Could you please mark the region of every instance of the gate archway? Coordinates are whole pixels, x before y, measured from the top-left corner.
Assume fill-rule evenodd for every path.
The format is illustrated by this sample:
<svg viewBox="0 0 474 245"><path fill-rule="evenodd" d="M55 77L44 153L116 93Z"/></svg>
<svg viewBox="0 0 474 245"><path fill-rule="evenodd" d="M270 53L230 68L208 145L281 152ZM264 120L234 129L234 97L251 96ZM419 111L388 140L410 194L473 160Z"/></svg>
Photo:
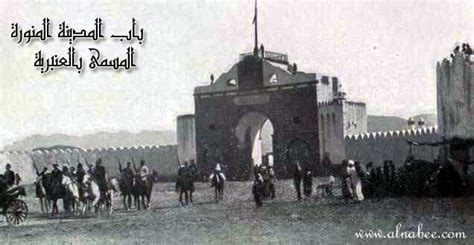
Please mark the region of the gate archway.
<svg viewBox="0 0 474 245"><path fill-rule="evenodd" d="M280 179L291 176L287 165L292 161L291 157L295 154L299 157L304 156L305 160L314 171L319 170L319 151L318 110L316 86L317 82L315 73L290 72L270 61L258 56L245 56L227 72L220 75L218 79L212 84L195 88L195 111L196 149L197 163L204 173L210 173L217 162L221 163L228 178L232 180L244 180L249 178L252 167L251 153L258 131L266 121L270 120L273 127L272 148L272 155L275 172ZM307 151L303 151L299 144L297 139L304 141L307 146ZM289 156L287 147L293 142L294 149Z"/></svg>

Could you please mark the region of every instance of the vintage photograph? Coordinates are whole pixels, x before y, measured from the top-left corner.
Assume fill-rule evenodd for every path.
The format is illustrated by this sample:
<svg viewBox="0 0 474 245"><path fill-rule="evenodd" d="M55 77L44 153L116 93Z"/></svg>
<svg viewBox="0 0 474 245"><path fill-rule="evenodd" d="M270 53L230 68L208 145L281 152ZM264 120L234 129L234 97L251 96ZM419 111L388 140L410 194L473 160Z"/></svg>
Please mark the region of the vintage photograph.
<svg viewBox="0 0 474 245"><path fill-rule="evenodd" d="M361 1L297 0L144 0L117 1L70 0L58 1L0 0L0 244L474 244L474 53L474 1L400 0Z"/></svg>

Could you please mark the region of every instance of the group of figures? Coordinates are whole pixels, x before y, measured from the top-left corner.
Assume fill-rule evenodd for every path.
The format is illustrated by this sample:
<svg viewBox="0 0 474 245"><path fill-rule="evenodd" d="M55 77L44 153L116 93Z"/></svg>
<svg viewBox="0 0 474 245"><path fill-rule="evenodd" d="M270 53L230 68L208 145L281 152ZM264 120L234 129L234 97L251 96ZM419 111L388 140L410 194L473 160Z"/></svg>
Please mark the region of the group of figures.
<svg viewBox="0 0 474 245"><path fill-rule="evenodd" d="M274 170L272 165L265 164L254 167L254 176L255 178L252 185L252 195L253 193L255 204L256 202L257 207L262 207L264 199L269 198L273 199L276 197L275 192L275 185L276 179Z"/></svg>
<svg viewBox="0 0 474 245"><path fill-rule="evenodd" d="M461 46L457 45L455 47L453 50L453 53L451 53L451 57L452 59L455 55L456 54L460 52L460 48L461 50L461 52L465 55L472 55L473 53L473 51L469 44L470 43L462 43L462 45Z"/></svg>
<svg viewBox="0 0 474 245"><path fill-rule="evenodd" d="M118 177L109 177L101 159L97 159L95 166L85 162L85 168L80 161L75 167L70 167L69 161L60 168L57 163L53 164L51 170L45 167L40 172L33 160L37 176L35 184L36 195L39 199L42 212L59 213L57 201L62 198L65 213L79 211L83 213L95 208L96 212L100 212L105 208L108 213L112 212L113 199L114 193L120 192L123 198L123 204L126 211L132 209L132 198L136 209L149 209L153 187L158 180L158 174L156 170L150 172L143 159L137 168L134 161L127 162L125 168L118 160L118 166L120 173ZM325 157L322 162L324 178L319 178L316 191L332 198L335 180L334 176L340 175L342 196L346 200L353 200L359 202L367 198L376 198L433 195L434 191L441 196L462 195L469 184L465 167L460 172L452 163L440 164L436 161L432 162L416 160L412 157L408 157L406 163L397 169L391 160L384 161L383 166L376 166L371 162L363 165L359 162L345 159L342 163L342 171L337 174L329 158ZM264 199L274 199L276 178L273 166L263 164L254 168L254 179L251 190L257 207L262 207ZM201 178L194 160L179 166L177 176L176 187L181 205L187 205L193 202L194 182ZM313 173L310 167L297 161L291 167L297 200L302 200L301 184L304 196L310 197L313 190ZM215 190L215 203L223 200L226 180L221 164L217 163L208 179ZM5 172L0 178L1 185L7 187L19 184L21 180L20 176L11 170L11 165L7 163Z"/></svg>
<svg viewBox="0 0 474 245"><path fill-rule="evenodd" d="M123 170L119 161L119 165L120 175L118 179L114 177L108 177L106 169L103 165L102 160L98 159L94 166L90 164L86 161L87 171L81 162L78 162L77 167L69 167L69 163L63 165L61 169L57 163L53 164L51 171L45 166L40 172L33 161L33 164L36 170L37 178L35 184L36 195L39 199L42 212L49 212L50 208L52 214L58 214L59 212L57 203L59 199L63 199L64 211L68 213L79 210L83 213L90 210L93 206L96 212L100 212L105 208L109 215L113 210L113 194L119 191L122 193L124 206L128 210L131 206L131 196L135 197L135 205L139 210L142 205L145 209L149 207L152 188L157 179L157 172L149 173L144 161L142 160L139 168L132 168L130 161Z"/></svg>
<svg viewBox="0 0 474 245"><path fill-rule="evenodd" d="M356 161L343 161L342 188L343 197L347 200L351 199L361 201L365 198L373 198L377 199L391 197L411 197L440 196L442 197L468 195L469 186L471 185L466 165L461 169L456 169L456 164L449 162L441 164L437 161L432 162L421 160L416 160L410 156L403 165L397 168L391 160L385 160L381 166L375 166L371 161L364 166Z"/></svg>
<svg viewBox="0 0 474 245"><path fill-rule="evenodd" d="M194 182L199 178L198 170L194 160L191 160L189 165L187 161L179 166L177 177L176 186L176 190L179 194L179 201L183 206L188 205L193 202L193 194L195 190ZM223 200L225 183L226 183L226 178L222 170L221 164L217 163L213 171L208 178L212 187L214 188L215 198L215 202L217 203Z"/></svg>
<svg viewBox="0 0 474 245"><path fill-rule="evenodd" d="M363 186L368 198L400 197L405 196L421 197L426 196L460 196L468 193L469 179L467 176L467 168L457 170L451 162L441 164L437 161L430 162L409 158L401 167L396 168L391 160L384 161L383 165L375 167L370 161L366 166L366 170L361 174L362 178Z"/></svg>

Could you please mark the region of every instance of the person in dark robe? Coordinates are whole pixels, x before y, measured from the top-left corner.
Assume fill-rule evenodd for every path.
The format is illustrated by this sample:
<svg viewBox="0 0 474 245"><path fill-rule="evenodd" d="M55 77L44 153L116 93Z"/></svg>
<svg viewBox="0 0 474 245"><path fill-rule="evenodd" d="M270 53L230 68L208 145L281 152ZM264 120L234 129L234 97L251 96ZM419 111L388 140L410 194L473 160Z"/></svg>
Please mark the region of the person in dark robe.
<svg viewBox="0 0 474 245"><path fill-rule="evenodd" d="M275 192L276 192L275 188L276 176L272 165L271 164L268 168L269 180L270 185L269 187L270 189L271 199L274 199L276 196Z"/></svg>
<svg viewBox="0 0 474 245"><path fill-rule="evenodd" d="M322 162L321 163L323 172L322 173L323 177L326 177L334 175L333 167L332 162L330 159L329 153L326 152L323 156Z"/></svg>
<svg viewBox="0 0 474 245"><path fill-rule="evenodd" d="M264 193L263 194L264 190L263 178L260 173L255 174L255 178L252 185L252 193L254 197L254 201L255 201L257 207L259 207L263 206L263 202L262 200Z"/></svg>
<svg viewBox="0 0 474 245"><path fill-rule="evenodd" d="M62 172L59 168L59 165L55 163L54 165L53 163L53 169L51 172L50 180L51 184L52 192L51 190L51 195L56 198L64 195L66 191L66 190L62 184L63 176ZM57 206L56 209L57 211Z"/></svg>
<svg viewBox="0 0 474 245"><path fill-rule="evenodd" d="M107 190L107 175L105 167L102 164L102 160L99 158L96 162L95 170L94 173L95 179L97 182L97 184L101 193L105 193Z"/></svg>
<svg viewBox="0 0 474 245"><path fill-rule="evenodd" d="M189 167L191 172L194 177L194 181L198 181L196 180L200 179L199 176L198 169L194 159L192 159L191 158Z"/></svg>
<svg viewBox="0 0 474 245"><path fill-rule="evenodd" d="M392 197L396 196L396 191L397 193L396 186L396 180L397 182L396 171L395 166L392 160L390 160L388 161L389 169L389 182L388 187L389 185L389 191L390 197Z"/></svg>
<svg viewBox="0 0 474 245"><path fill-rule="evenodd" d="M3 174L2 176L0 173L0 193L2 193L7 190L8 190L9 186L10 187L7 183L5 178Z"/></svg>
<svg viewBox="0 0 474 245"><path fill-rule="evenodd" d="M341 183L342 191L342 195L344 199L347 202L354 198L352 186L351 177L349 170L348 160L343 160L342 163Z"/></svg>
<svg viewBox="0 0 474 245"><path fill-rule="evenodd" d="M469 44L470 43L466 43L465 46L465 54L470 55L474 54L473 53L472 49Z"/></svg>
<svg viewBox="0 0 474 245"><path fill-rule="evenodd" d="M51 165L53 166L53 170L51 172L51 181L56 184L61 184L62 182L63 175L61 170L59 169L59 165L55 163L55 164Z"/></svg>
<svg viewBox="0 0 474 245"><path fill-rule="evenodd" d="M370 162L366 164L366 187L363 191L365 194L366 198L371 198L373 197L374 185L374 180L372 175L375 175L375 170L373 167L373 162ZM363 187L364 189L364 186Z"/></svg>
<svg viewBox="0 0 474 245"><path fill-rule="evenodd" d="M85 173L85 169L84 169L82 164L80 163L78 163L76 173L76 180L81 187L83 184L84 176L86 172Z"/></svg>
<svg viewBox="0 0 474 245"><path fill-rule="evenodd" d="M382 168L379 166L377 166L375 170L374 181L375 185L374 186L374 197L376 197L378 199L382 198L384 194L383 187L383 177Z"/></svg>
<svg viewBox="0 0 474 245"><path fill-rule="evenodd" d="M383 193L384 197L385 197L389 196L390 192L390 172L389 161L387 160L386 159L383 163L383 184L382 182L383 189Z"/></svg>
<svg viewBox="0 0 474 245"><path fill-rule="evenodd" d="M11 170L11 166L10 163L7 163L5 167L4 178L7 185L13 186L15 183L15 175L14 171Z"/></svg>
<svg viewBox="0 0 474 245"><path fill-rule="evenodd" d="M133 181L134 176L135 176L134 170L133 170L131 162L127 162L127 164L125 168L123 169L122 170L120 166L119 168L119 172L120 171L123 177L126 181Z"/></svg>
<svg viewBox="0 0 474 245"><path fill-rule="evenodd" d="M74 182L75 181L76 181L77 176L76 175L76 171L77 171L75 167L73 166L71 166L70 171L71 176Z"/></svg>
<svg viewBox="0 0 474 245"><path fill-rule="evenodd" d="M299 161L295 161L297 162L293 165L293 180L296 191L298 201L301 200L301 185L302 175L303 175L301 166Z"/></svg>
<svg viewBox="0 0 474 245"><path fill-rule="evenodd" d="M311 196L313 184L313 177L312 172L311 170L307 168L304 173L303 180L303 191L305 196L307 197Z"/></svg>

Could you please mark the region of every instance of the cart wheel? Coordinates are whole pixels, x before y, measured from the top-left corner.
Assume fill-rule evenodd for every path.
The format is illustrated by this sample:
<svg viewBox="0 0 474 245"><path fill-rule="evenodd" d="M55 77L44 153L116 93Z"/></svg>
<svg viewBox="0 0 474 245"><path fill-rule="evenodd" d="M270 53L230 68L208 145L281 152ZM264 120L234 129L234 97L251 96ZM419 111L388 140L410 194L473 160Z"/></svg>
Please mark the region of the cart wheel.
<svg viewBox="0 0 474 245"><path fill-rule="evenodd" d="M28 212L28 208L26 204L23 200L17 199L14 200L10 202L9 202L5 211L5 216L9 225L14 226L18 226L22 224L25 220L27 218Z"/></svg>

